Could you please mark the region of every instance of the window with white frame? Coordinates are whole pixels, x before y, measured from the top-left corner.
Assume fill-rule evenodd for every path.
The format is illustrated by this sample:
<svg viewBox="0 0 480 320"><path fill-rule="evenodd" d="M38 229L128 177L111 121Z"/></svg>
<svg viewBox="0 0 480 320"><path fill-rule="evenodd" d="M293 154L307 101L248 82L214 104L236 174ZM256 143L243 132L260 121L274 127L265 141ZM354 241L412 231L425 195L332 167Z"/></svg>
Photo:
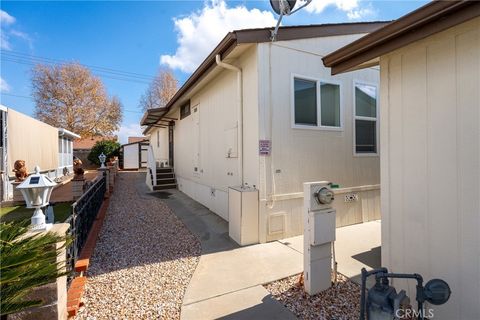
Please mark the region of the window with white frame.
<svg viewBox="0 0 480 320"><path fill-rule="evenodd" d="M355 136L355 154L377 154L378 150L377 141L377 93L377 86L359 83L355 83L354 90L354 94L355 108L354 112L355 130L354 132Z"/></svg>
<svg viewBox="0 0 480 320"><path fill-rule="evenodd" d="M321 126L324 127L341 127L341 116L340 93L340 85L331 83L321 82L320 85L320 94Z"/></svg>
<svg viewBox="0 0 480 320"><path fill-rule="evenodd" d="M332 128L334 129L342 127L340 93L340 85L335 83L331 83L314 79L310 79L298 77L293 77L293 118L293 126L299 128Z"/></svg>

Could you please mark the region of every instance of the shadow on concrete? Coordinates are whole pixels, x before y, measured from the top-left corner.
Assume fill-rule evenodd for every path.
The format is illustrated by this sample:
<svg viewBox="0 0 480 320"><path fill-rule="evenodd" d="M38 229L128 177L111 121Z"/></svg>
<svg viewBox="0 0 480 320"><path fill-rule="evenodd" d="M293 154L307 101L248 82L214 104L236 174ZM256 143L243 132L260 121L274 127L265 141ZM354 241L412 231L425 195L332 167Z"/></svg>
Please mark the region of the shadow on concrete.
<svg viewBox="0 0 480 320"><path fill-rule="evenodd" d="M292 320L297 319L292 313L270 295L268 295L262 299L262 303L246 309L241 310L237 312L218 318L222 320L249 320L254 319L285 320Z"/></svg>
<svg viewBox="0 0 480 320"><path fill-rule="evenodd" d="M202 254L207 254L222 251L232 250L240 247L229 237L228 228L228 222L217 215L204 206L189 197L185 194L176 189L170 189L166 191L160 191L148 193L148 196L158 198L165 202L178 218L186 225L189 230L197 236L201 243L202 250Z"/></svg>
<svg viewBox="0 0 480 320"><path fill-rule="evenodd" d="M371 250L360 253L352 256L352 258L357 260L366 265L372 269L376 269L381 267L381 246L379 246L371 249ZM361 269L358 274L350 278L352 281L358 284L361 284ZM372 287L375 283L374 277L369 277L366 284L368 288Z"/></svg>
<svg viewBox="0 0 480 320"><path fill-rule="evenodd" d="M380 268L381 266L381 246L377 246L379 247L375 247L368 251L363 252L352 256L352 258L368 266L373 269Z"/></svg>
<svg viewBox="0 0 480 320"><path fill-rule="evenodd" d="M150 195L156 197L160 199L169 199L172 194L170 192L166 191L159 191L155 192L147 193Z"/></svg>

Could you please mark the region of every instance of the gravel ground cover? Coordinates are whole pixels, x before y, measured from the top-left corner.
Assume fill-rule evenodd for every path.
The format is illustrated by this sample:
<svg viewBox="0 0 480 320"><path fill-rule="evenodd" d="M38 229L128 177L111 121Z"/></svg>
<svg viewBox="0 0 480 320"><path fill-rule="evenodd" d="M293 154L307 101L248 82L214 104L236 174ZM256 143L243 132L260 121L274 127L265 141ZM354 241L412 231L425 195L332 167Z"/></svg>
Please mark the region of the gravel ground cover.
<svg viewBox="0 0 480 320"><path fill-rule="evenodd" d="M144 173L123 172L119 174L103 226L92 257L87 275L88 279L84 299L85 306L81 308L76 319L98 320L103 319L179 319L181 305L185 290L198 263L201 247L197 239L160 199L147 195L148 190L144 185Z"/></svg>
<svg viewBox="0 0 480 320"><path fill-rule="evenodd" d="M300 319L331 320L343 320L358 319L359 315L360 301L360 286L341 274L338 274L337 283L327 290L316 295L310 296L304 292L303 285L299 285L299 281L300 275L293 276L270 283L264 286L272 295L277 300L281 303Z"/></svg>

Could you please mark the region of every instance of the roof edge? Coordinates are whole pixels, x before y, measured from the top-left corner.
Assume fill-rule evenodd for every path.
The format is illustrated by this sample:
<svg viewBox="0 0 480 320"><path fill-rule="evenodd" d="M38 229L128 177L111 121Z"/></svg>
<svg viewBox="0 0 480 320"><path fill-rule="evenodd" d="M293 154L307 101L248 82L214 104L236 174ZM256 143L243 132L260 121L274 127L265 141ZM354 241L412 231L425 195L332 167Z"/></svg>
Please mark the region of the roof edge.
<svg viewBox="0 0 480 320"><path fill-rule="evenodd" d="M58 128L58 132L63 136L63 135L71 137L77 139L81 138L81 136L73 132L63 128Z"/></svg>
<svg viewBox="0 0 480 320"><path fill-rule="evenodd" d="M236 30L228 33L205 59L164 107L169 111L183 95L187 92L200 80L216 66L215 57L219 54L223 60L238 44L253 44L267 42L271 41L271 31L275 28L270 28L248 29ZM373 22L359 22L330 24L308 25L288 26L280 27L277 37L277 41L285 41L299 39L357 34L372 32L388 24L390 21L377 21ZM147 111L143 116L140 123L148 127L142 132L145 134L151 129L152 125L146 122L148 115Z"/></svg>
<svg viewBox="0 0 480 320"><path fill-rule="evenodd" d="M322 59L325 66L332 68L332 75L348 71L361 64L376 58L382 55L446 29L479 16L480 2L464 0L448 1L440 1L436 0L415 10L392 22L384 27L361 38L329 54ZM472 6L479 7L473 9Z"/></svg>

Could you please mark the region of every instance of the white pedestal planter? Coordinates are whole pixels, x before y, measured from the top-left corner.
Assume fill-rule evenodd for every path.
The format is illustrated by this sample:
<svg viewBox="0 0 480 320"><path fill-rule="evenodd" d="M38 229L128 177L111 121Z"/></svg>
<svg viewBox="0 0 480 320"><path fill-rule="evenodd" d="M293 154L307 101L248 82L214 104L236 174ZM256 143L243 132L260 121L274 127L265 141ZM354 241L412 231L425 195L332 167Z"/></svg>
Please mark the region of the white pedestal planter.
<svg viewBox="0 0 480 320"><path fill-rule="evenodd" d="M72 179L71 182L72 192L73 200L76 200L80 198L83 194L84 190L83 190L85 182L85 179Z"/></svg>
<svg viewBox="0 0 480 320"><path fill-rule="evenodd" d="M17 181L13 182L12 181L13 191L13 201L16 202L24 202L24 200L23 196L21 192L17 187L21 182L15 182Z"/></svg>

